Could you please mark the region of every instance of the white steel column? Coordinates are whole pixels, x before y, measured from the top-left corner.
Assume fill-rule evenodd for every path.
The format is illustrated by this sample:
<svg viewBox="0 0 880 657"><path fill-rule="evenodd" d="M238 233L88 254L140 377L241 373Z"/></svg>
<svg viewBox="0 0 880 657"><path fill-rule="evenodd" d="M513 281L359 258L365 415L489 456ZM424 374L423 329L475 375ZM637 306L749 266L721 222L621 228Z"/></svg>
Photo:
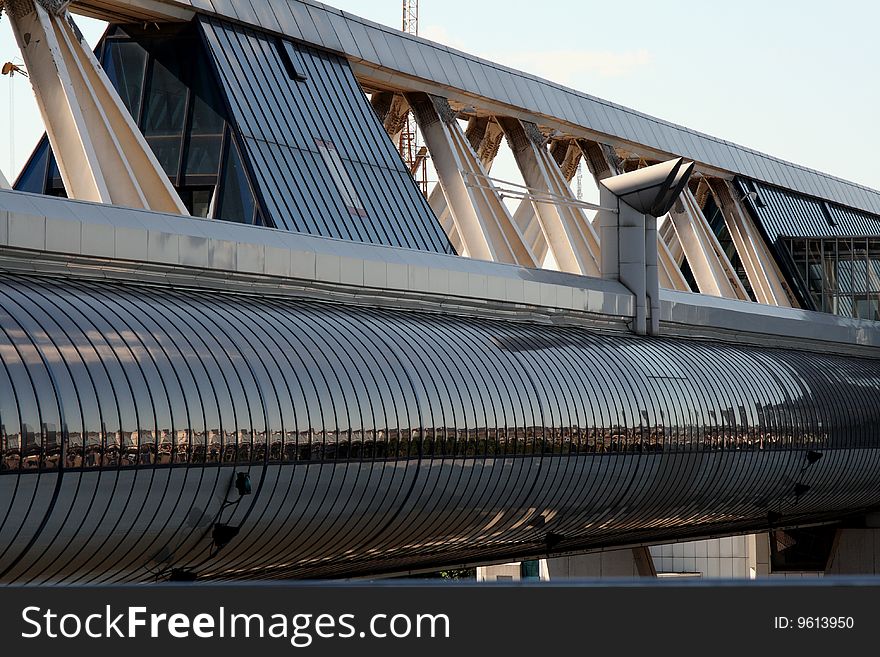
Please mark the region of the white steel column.
<svg viewBox="0 0 880 657"><path fill-rule="evenodd" d="M667 244L658 232L658 259L660 282L661 287L673 290L691 292L690 287L681 271L680 266L673 256Z"/></svg>
<svg viewBox="0 0 880 657"><path fill-rule="evenodd" d="M747 293L698 205L690 189L685 188L678 201L669 213L672 223L697 284L701 293L732 299L749 300Z"/></svg>
<svg viewBox="0 0 880 657"><path fill-rule="evenodd" d="M8 189L11 187L9 183L2 172L1 170L0 173L0 189Z"/></svg>
<svg viewBox="0 0 880 657"><path fill-rule="evenodd" d="M525 183L531 193L536 195L545 194L562 201L561 203L531 199L544 239L560 270L583 275L600 276L598 236L581 208L574 205L577 201L567 184L558 165L547 150L544 137L534 124L521 122L517 119L504 117L498 119L510 145Z"/></svg>
<svg viewBox="0 0 880 657"><path fill-rule="evenodd" d="M729 181L719 180L708 185L714 195L723 214L729 232L736 248L757 301L765 304L786 307L797 306L779 267L750 217L745 213L737 200L737 194Z"/></svg>
<svg viewBox="0 0 880 657"><path fill-rule="evenodd" d="M503 134L499 125L489 117L476 117L470 119L465 134L466 139L473 149L487 174L490 172L494 159L498 152ZM438 182L432 190L429 196L429 204L440 222L456 251L460 253L462 248L461 238L456 228L444 194L441 186ZM541 259L536 255L536 263L541 264Z"/></svg>
<svg viewBox="0 0 880 657"><path fill-rule="evenodd" d="M9 14L12 27L21 50L67 193L72 198L180 214L189 214L109 80L73 23L64 3L53 3L43 0L27 5L21 0ZM50 13L41 5L60 6L60 14Z"/></svg>
<svg viewBox="0 0 880 657"><path fill-rule="evenodd" d="M485 171L476 154L467 140L446 100L421 93L413 93L406 96L427 145L456 230L461 239L462 254L474 258L532 267L539 266Z"/></svg>

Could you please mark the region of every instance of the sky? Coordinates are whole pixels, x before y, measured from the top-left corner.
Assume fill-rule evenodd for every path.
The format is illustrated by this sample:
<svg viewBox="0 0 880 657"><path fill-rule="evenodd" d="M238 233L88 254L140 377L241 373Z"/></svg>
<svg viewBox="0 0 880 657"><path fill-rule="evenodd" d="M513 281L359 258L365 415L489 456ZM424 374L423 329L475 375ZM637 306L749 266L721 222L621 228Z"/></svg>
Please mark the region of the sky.
<svg viewBox="0 0 880 657"><path fill-rule="evenodd" d="M876 27L880 22L880 4L869 0L800 0L738 0L734 2L631 0L606 2L562 0L421 0L420 34L462 50L527 71L605 99L880 190L880 129L880 91ZM44 130L28 81L20 76L0 79L0 169L12 180ZM393 27L400 27L401 0L332 0L329 4ZM6 17L0 20L0 62L21 60ZM76 19L87 38L94 44L105 27L98 21Z"/></svg>

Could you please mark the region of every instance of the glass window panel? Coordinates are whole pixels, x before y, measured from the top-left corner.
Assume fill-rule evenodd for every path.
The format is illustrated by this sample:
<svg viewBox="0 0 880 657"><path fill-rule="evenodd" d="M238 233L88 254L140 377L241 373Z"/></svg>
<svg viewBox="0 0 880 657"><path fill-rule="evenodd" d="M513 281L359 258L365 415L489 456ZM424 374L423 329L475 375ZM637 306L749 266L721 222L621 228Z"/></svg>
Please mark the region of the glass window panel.
<svg viewBox="0 0 880 657"><path fill-rule="evenodd" d="M180 164L181 139L178 135L173 137L148 137L147 140L163 169L169 177L173 178L177 177Z"/></svg>
<svg viewBox="0 0 880 657"><path fill-rule="evenodd" d="M223 107L222 102L217 92L217 85L211 73L211 68L204 60L204 56L200 54L193 72L192 81L192 112L191 133L196 134L206 134L221 135L225 125Z"/></svg>
<svg viewBox="0 0 880 657"><path fill-rule="evenodd" d="M854 290L854 279L852 253L852 246L849 240L844 239L837 242L837 291L844 293L852 293Z"/></svg>
<svg viewBox="0 0 880 657"><path fill-rule="evenodd" d="M147 94L144 118L144 132L147 136L162 135L180 135L184 127L188 90L182 79L179 54L175 53L171 56L154 59L151 66L152 70Z"/></svg>
<svg viewBox="0 0 880 657"><path fill-rule="evenodd" d="M878 297L875 295L863 295L865 296L860 296L855 299L855 308L856 316L862 319L874 320L878 320Z"/></svg>
<svg viewBox="0 0 880 657"><path fill-rule="evenodd" d="M178 190L181 199L192 216L208 218L214 193L214 187L206 187L200 188L186 187Z"/></svg>
<svg viewBox="0 0 880 657"><path fill-rule="evenodd" d="M857 293L863 293L867 291L868 287L867 256L868 258L867 247L867 243L865 239L853 239L853 246L852 257L853 263L852 267L853 275L853 291Z"/></svg>
<svg viewBox="0 0 880 657"><path fill-rule="evenodd" d="M790 249L797 273L802 277L804 277L807 271L807 245L805 240L792 240L790 243Z"/></svg>
<svg viewBox="0 0 880 657"><path fill-rule="evenodd" d="M188 148L184 174L190 176L211 176L216 178L219 168L222 146L222 136L195 136L190 138Z"/></svg>
<svg viewBox="0 0 880 657"><path fill-rule="evenodd" d="M48 170L46 188L46 194L61 197L67 197L66 192L55 155L50 151L49 155Z"/></svg>
<svg viewBox="0 0 880 657"><path fill-rule="evenodd" d="M836 240L827 240L822 247L822 253L826 293L830 294L837 289L837 245ZM828 311L831 306L826 306L825 310Z"/></svg>
<svg viewBox="0 0 880 657"><path fill-rule="evenodd" d="M867 269L868 281L868 290L872 292L880 292L880 240L868 240L868 265Z"/></svg>
<svg viewBox="0 0 880 657"><path fill-rule="evenodd" d="M853 303L853 298L849 296L835 296L834 312L839 315L846 317L853 317L854 312Z"/></svg>
<svg viewBox="0 0 880 657"><path fill-rule="evenodd" d="M234 140L230 140L223 169L223 174L220 186L220 202L217 218L224 220L242 223L252 223L254 219L255 201L248 182L248 178L236 144Z"/></svg>
<svg viewBox="0 0 880 657"><path fill-rule="evenodd" d="M49 158L49 146L48 139L44 136L37 148L20 175L15 185L16 190L39 194L45 193L46 187L47 163Z"/></svg>
<svg viewBox="0 0 880 657"><path fill-rule="evenodd" d="M867 312L865 316L866 319L870 319L874 321L880 321L880 295L876 294L869 294L866 302L867 308Z"/></svg>
<svg viewBox="0 0 880 657"><path fill-rule="evenodd" d="M103 64L105 71L131 114L137 120L140 114L144 79L147 61L147 52L139 43L132 41L124 41L108 39L105 44Z"/></svg>

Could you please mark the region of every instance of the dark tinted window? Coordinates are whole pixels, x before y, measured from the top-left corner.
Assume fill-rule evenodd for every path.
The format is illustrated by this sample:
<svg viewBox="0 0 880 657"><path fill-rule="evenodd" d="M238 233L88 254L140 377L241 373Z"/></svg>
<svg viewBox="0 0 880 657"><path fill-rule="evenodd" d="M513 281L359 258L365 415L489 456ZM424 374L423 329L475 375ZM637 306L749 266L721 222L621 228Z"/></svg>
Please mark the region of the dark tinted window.
<svg viewBox="0 0 880 657"><path fill-rule="evenodd" d="M230 143L227 152L222 174L220 204L217 217L224 220L245 223L254 223L255 202L249 186L247 176L237 147L234 143Z"/></svg>
<svg viewBox="0 0 880 657"><path fill-rule="evenodd" d="M104 52L103 65L107 74L114 83L124 103L132 115L137 119L140 115L144 78L148 55L145 49L137 42L108 39L106 43Z"/></svg>
<svg viewBox="0 0 880 657"><path fill-rule="evenodd" d="M46 183L47 163L49 155L49 146L47 137L43 137L37 148L22 171L15 185L15 189L22 191L41 194L45 192Z"/></svg>

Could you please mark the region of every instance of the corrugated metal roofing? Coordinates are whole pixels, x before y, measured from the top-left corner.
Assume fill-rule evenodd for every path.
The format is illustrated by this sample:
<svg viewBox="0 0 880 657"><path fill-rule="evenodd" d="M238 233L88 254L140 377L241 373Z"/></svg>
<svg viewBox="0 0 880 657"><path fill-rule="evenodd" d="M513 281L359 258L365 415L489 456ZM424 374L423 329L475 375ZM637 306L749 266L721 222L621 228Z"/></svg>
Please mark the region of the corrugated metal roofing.
<svg viewBox="0 0 880 657"><path fill-rule="evenodd" d="M266 212L278 227L314 235L446 253L454 252L444 232L388 138L344 58L243 27L202 18L203 33L218 70L218 77L223 87Z"/></svg>
<svg viewBox="0 0 880 657"><path fill-rule="evenodd" d="M721 169L869 212L880 213L880 192L701 133L542 79L367 20L310 0L166 0L165 4L190 8L247 23L318 46L343 53L350 59L443 85L472 96L480 97L674 155L679 155ZM82 0L78 4L89 7L89 0Z"/></svg>
<svg viewBox="0 0 880 657"><path fill-rule="evenodd" d="M830 203L828 205L830 213L837 226L837 235L865 236L868 237L880 235L880 216L867 213Z"/></svg>
<svg viewBox="0 0 880 657"><path fill-rule="evenodd" d="M747 192L753 189L758 195L757 201L749 205L772 242L781 237L867 237L880 235L880 216L855 210L844 206L769 185L753 180L739 179L739 184L742 191Z"/></svg>

